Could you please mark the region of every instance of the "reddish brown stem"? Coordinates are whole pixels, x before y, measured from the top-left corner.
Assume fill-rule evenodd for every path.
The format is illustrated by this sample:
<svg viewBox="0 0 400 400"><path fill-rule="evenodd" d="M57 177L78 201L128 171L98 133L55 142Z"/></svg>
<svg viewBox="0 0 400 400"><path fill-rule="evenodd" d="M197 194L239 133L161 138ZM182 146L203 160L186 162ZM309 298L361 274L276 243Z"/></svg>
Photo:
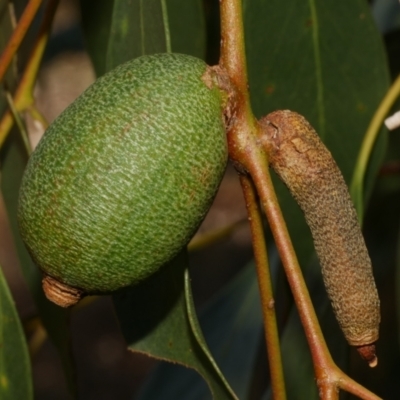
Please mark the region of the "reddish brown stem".
<svg viewBox="0 0 400 400"><path fill-rule="evenodd" d="M266 248L261 216L256 197L255 189L251 180L248 176L242 175L240 179L245 199L252 235L252 240L257 274L261 300L264 325L264 331L270 370L271 382L273 399L278 400L282 400L286 399L286 393L282 365L279 336L278 332L271 279Z"/></svg>
<svg viewBox="0 0 400 400"><path fill-rule="evenodd" d="M333 385L329 383L331 382L327 382L327 384L323 384L322 382L318 382L319 392L320 398L326 400L339 400L339 389L335 384Z"/></svg>
<svg viewBox="0 0 400 400"><path fill-rule="evenodd" d="M244 40L244 32L242 18L242 6L241 1L233 0L221 0L220 3L221 25L221 47L220 66L224 68L228 73L236 87L248 102L248 95L247 84L248 80L247 75L247 69L245 57Z"/></svg>
<svg viewBox="0 0 400 400"><path fill-rule="evenodd" d="M289 284L291 288L308 341L311 346L312 355L316 368L317 376L324 372L327 365L332 365L333 362L330 356L317 320L307 288L303 279L301 270L297 260L297 257L289 236L270 177L268 171L268 165L265 157L261 157L259 151L250 153L248 169L254 181L266 213L287 277Z"/></svg>
<svg viewBox="0 0 400 400"><path fill-rule="evenodd" d="M4 50L0 58L0 81L2 80L11 62L13 57L18 49L38 10L43 0L30 0L23 13Z"/></svg>

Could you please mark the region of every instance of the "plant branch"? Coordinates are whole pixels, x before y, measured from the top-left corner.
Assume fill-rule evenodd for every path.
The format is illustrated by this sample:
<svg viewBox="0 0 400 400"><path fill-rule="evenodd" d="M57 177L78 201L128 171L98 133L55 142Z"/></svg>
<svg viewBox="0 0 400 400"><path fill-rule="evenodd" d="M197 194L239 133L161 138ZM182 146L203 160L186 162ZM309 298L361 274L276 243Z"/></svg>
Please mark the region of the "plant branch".
<svg viewBox="0 0 400 400"><path fill-rule="evenodd" d="M245 55L244 34L242 8L242 0L220 0L221 29L221 45L220 66L227 71L233 82L242 95L248 99L247 76L247 68Z"/></svg>
<svg viewBox="0 0 400 400"><path fill-rule="evenodd" d="M387 92L376 111L369 125L363 140L354 171L350 187L350 193L356 208L359 220L361 223L364 210L363 204L364 188L364 180L365 174L374 144L381 128L384 120L396 100L400 95L400 74Z"/></svg>
<svg viewBox="0 0 400 400"><path fill-rule="evenodd" d="M40 65L49 36L52 22L59 2L59 0L49 0L46 7L43 20L30 56L19 84L14 96L13 101L15 108L18 112L22 112L26 110L31 113L34 119L38 119L46 128L47 126L45 120L34 106L33 91ZM9 109L0 120L0 148L13 125L13 115Z"/></svg>
<svg viewBox="0 0 400 400"><path fill-rule="evenodd" d="M339 400L339 389L336 385L332 385L326 384L328 385L323 385L319 384L320 388L319 392L320 398L321 398L325 400Z"/></svg>
<svg viewBox="0 0 400 400"><path fill-rule="evenodd" d="M362 399L367 400L382 400L382 399L358 383L353 380L341 371L337 370L336 378L336 382L338 382L338 386L342 389Z"/></svg>
<svg viewBox="0 0 400 400"><path fill-rule="evenodd" d="M2 81L5 74L11 62L13 57L18 49L38 10L43 0L30 0L25 9L3 52L0 58L0 81Z"/></svg>
<svg viewBox="0 0 400 400"><path fill-rule="evenodd" d="M227 127L227 135L229 154L239 172L243 175L249 174L259 195L274 237L275 241L299 314L311 352L319 392L324 400L337 400L339 387L355 394L365 400L378 400L379 398L344 374L334 363L328 349L310 298L276 195L269 172L269 167L266 149L261 147L261 139L262 131L251 110L247 82L247 72L244 43L243 22L241 0L221 0L220 4L221 16L221 50L220 65L227 73L236 89L232 116ZM257 258L265 257L255 243L256 250L255 254ZM245 178L241 178L242 182L246 184ZM246 197L248 189L244 188ZM260 286L264 284L261 280Z"/></svg>
<svg viewBox="0 0 400 400"><path fill-rule="evenodd" d="M327 357L328 351L310 298L302 274L295 251L291 242L283 216L280 209L279 205L268 170L268 164L265 156L259 151L253 151L247 161L247 168L254 181L269 222L287 277L289 284L291 288L308 341L311 346L311 350L314 362L318 366L329 364L333 363L331 356Z"/></svg>
<svg viewBox="0 0 400 400"><path fill-rule="evenodd" d="M280 344L275 311L273 292L264 235L261 216L257 201L254 185L248 176L242 175L240 179L245 199L252 235L252 239L256 268L261 299L264 324L264 331L271 378L271 383L273 399L278 400L282 400L286 399L285 383L283 374L282 361L280 349Z"/></svg>

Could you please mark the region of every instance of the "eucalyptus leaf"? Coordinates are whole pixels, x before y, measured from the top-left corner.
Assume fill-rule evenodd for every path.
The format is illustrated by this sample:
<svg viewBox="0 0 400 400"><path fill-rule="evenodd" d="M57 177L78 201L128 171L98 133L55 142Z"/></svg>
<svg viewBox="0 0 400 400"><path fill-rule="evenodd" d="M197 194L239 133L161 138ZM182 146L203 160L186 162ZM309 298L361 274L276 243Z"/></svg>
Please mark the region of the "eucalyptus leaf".
<svg viewBox="0 0 400 400"><path fill-rule="evenodd" d="M208 315L203 315L201 326L207 331L207 343L213 343L213 353L218 359L218 365L224 366L223 370L224 374L231 382L239 398L243 398L248 394L252 372L252 368L254 364L259 338L262 333L262 321L261 306L258 289L258 284L253 265L249 265L230 285L228 285L205 311ZM188 274L186 271L186 299L188 306L188 314L194 331L201 333L192 298ZM204 338L201 343L205 344Z"/></svg>
<svg viewBox="0 0 400 400"><path fill-rule="evenodd" d="M254 364L259 346L259 341L262 334L262 322L261 305L258 290L258 285L254 265L250 264L246 267L213 298L199 314L199 320L207 342L217 362L227 379L232 383L232 387L239 398L243 399L247 397L252 377ZM208 391L206 386L199 376L192 371L173 364L161 363L146 384L139 398L143 400L161 399L165 400L183 398L187 400L194 400L207 399Z"/></svg>
<svg viewBox="0 0 400 400"><path fill-rule="evenodd" d="M96 74L98 77L102 75L106 72L106 59L108 39L109 39L115 0L80 0L81 20L85 41L86 49L92 61Z"/></svg>
<svg viewBox="0 0 400 400"><path fill-rule="evenodd" d="M30 361L25 336L12 298L0 266L0 345L0 398L3 400L10 400L21 399L28 400L33 399L33 391Z"/></svg>
<svg viewBox="0 0 400 400"><path fill-rule="evenodd" d="M81 0L82 21L88 50L94 64L97 75L101 75L126 61L145 54L151 54L170 51L170 40L166 0L134 0L130 1L120 0L102 0L98 1L88 0Z"/></svg>
<svg viewBox="0 0 400 400"><path fill-rule="evenodd" d="M109 70L122 63L136 57L146 54L152 54L162 52L169 52L171 49L169 31L168 18L165 0L134 0L130 2L123 0L114 0L113 15L107 49L106 69Z"/></svg>
<svg viewBox="0 0 400 400"><path fill-rule="evenodd" d="M205 35L204 16L201 0L137 0L129 2L122 0L80 0L82 16L82 24L85 35L86 46L98 76L102 75L119 64L130 59L146 54L172 51L204 58L205 52Z"/></svg>
<svg viewBox="0 0 400 400"><path fill-rule="evenodd" d="M203 2L200 0L166 0L169 25L169 31L171 39L171 51L195 56L202 59L205 59L206 48L205 21L203 7Z"/></svg>
<svg viewBox="0 0 400 400"><path fill-rule="evenodd" d="M212 357L203 338L189 299L189 304L185 296L190 296L189 279L187 269L188 263L185 249L173 260L154 275L140 284L117 293L113 297L118 319L120 323L122 332L128 344L129 349L160 359L180 364L194 369L205 379L215 399L221 400L228 399L237 399Z"/></svg>

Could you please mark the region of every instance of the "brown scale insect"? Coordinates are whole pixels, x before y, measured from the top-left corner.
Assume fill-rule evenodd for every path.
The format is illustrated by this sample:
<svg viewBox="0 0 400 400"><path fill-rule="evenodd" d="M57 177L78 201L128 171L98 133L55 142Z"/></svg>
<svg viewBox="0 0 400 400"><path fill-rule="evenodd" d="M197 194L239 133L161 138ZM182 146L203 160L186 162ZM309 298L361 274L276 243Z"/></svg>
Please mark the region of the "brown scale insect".
<svg viewBox="0 0 400 400"><path fill-rule="evenodd" d="M338 322L349 344L356 347L362 357L366 359L371 367L377 365L374 342L379 338L380 304L373 276L371 263L352 202L344 179L331 154L310 124L301 115L288 110L274 111L259 121L262 132L260 140L269 157L269 163L286 185L304 213L308 225L311 231L316 251L321 265L324 282Z"/></svg>

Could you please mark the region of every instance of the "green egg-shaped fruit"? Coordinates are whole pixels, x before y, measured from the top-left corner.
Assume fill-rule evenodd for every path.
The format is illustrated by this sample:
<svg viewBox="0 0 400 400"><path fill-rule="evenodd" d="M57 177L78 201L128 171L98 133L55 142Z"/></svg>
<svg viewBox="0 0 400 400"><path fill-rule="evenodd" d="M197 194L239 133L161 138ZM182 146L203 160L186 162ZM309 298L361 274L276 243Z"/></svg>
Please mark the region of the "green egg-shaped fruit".
<svg viewBox="0 0 400 400"><path fill-rule="evenodd" d="M19 201L19 220L22 237L34 261L44 272L44 287L49 298L61 305L68 306L76 302L83 294L106 293L135 284L148 277L170 260L188 243L209 209L223 175L227 160L227 148L223 112L227 95L216 85L217 75L203 61L189 56L177 54L159 54L137 58L122 65L100 78L60 115L48 129L30 158L22 182Z"/></svg>

